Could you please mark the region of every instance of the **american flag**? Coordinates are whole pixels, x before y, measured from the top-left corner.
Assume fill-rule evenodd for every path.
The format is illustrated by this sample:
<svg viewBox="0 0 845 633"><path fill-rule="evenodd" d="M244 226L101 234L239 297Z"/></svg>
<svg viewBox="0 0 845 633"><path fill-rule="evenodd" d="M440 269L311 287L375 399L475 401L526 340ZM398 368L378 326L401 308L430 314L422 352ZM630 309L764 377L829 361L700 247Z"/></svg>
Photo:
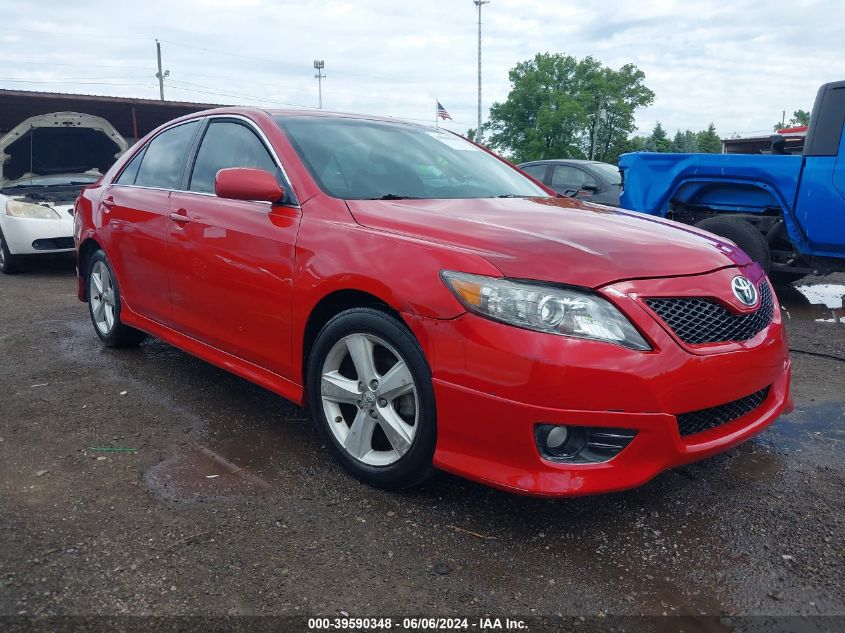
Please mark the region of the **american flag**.
<svg viewBox="0 0 845 633"><path fill-rule="evenodd" d="M436 103L436 114L438 118L445 120L452 120L452 118L446 110L438 100Z"/></svg>

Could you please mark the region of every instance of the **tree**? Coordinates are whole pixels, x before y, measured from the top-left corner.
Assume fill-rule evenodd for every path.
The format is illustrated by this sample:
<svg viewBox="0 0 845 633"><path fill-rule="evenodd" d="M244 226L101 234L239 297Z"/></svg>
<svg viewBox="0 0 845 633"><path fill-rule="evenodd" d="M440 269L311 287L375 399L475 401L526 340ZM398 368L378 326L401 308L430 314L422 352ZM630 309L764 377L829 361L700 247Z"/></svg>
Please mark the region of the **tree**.
<svg viewBox="0 0 845 633"><path fill-rule="evenodd" d="M800 109L793 112L793 116L790 120L783 122L776 122L773 127L776 132L781 129L790 127L803 126L809 125L810 117L810 113Z"/></svg>
<svg viewBox="0 0 845 633"><path fill-rule="evenodd" d="M696 139L698 147L698 151L702 153L721 153L722 149L722 145L721 140L716 132L715 125L711 122L706 130L698 132Z"/></svg>
<svg viewBox="0 0 845 633"><path fill-rule="evenodd" d="M673 150L667 134L661 123L658 121L653 129L652 133L646 140L646 147L649 151L662 152L668 152Z"/></svg>
<svg viewBox="0 0 845 633"><path fill-rule="evenodd" d="M500 151L511 153L517 162L549 158L586 158L595 142L596 159L613 161L626 149L628 136L634 131L634 111L653 102L654 93L644 85L644 73L631 63L617 70L606 67L590 56L579 61L573 56L540 52L533 59L520 63L509 72L511 90L505 102L492 104L485 128L490 144Z"/></svg>
<svg viewBox="0 0 845 633"><path fill-rule="evenodd" d="M690 130L682 132L678 130L674 138L670 151L681 153L695 153L699 152L696 134Z"/></svg>

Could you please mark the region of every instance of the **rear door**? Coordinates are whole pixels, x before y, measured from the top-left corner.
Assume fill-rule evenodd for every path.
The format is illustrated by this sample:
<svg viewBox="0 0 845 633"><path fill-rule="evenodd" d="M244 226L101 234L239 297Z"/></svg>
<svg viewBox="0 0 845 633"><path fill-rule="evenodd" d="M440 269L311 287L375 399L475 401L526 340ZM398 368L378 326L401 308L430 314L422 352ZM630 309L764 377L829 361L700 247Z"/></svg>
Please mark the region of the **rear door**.
<svg viewBox="0 0 845 633"><path fill-rule="evenodd" d="M164 324L171 324L171 309L168 279L168 264L165 246L171 191L179 186L183 177L189 149L200 126L198 121L194 120L165 130L152 139L127 165L115 181L102 196L100 209L103 219L103 233L107 241L108 254L116 272L124 303L133 311L143 316Z"/></svg>
<svg viewBox="0 0 845 633"><path fill-rule="evenodd" d="M168 223L168 261L174 320L179 330L214 347L285 376L292 376L290 352L291 308L295 242L300 220L300 211L276 158L258 129L244 119L214 117L209 120L197 150L192 169L187 178L187 191L174 192L171 201L171 214ZM287 193L283 204L222 199L214 195L214 181L218 170L232 167L251 167L273 172Z"/></svg>

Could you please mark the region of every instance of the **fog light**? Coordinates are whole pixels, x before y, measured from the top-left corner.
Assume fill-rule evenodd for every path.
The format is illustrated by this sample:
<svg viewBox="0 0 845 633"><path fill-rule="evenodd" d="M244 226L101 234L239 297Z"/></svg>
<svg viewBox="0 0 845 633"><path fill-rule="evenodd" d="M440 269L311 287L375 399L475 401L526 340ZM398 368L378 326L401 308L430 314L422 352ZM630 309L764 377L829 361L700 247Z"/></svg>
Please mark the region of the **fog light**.
<svg viewBox="0 0 845 633"><path fill-rule="evenodd" d="M568 438L569 434L568 428L565 426L556 426L550 430L546 438L546 443L549 448L554 449L559 449L565 443Z"/></svg>
<svg viewBox="0 0 845 633"><path fill-rule="evenodd" d="M627 447L636 435L637 431L628 429L539 424L535 426L535 440L542 457L550 461L565 463L597 463L609 461Z"/></svg>

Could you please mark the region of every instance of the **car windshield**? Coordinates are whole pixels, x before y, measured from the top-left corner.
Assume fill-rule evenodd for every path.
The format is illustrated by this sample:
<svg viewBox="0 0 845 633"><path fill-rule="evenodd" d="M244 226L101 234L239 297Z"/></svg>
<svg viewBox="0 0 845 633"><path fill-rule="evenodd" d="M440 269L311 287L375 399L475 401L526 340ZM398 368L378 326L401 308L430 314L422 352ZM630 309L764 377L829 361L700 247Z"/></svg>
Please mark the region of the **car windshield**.
<svg viewBox="0 0 845 633"><path fill-rule="evenodd" d="M408 198L441 199L500 197L548 197L547 193L519 172L462 138L443 130L410 124L343 118L294 116L276 118L278 125L284 130L311 174L327 194L340 199L395 199Z"/></svg>
<svg viewBox="0 0 845 633"><path fill-rule="evenodd" d="M611 185L621 185L621 175L618 168L613 165L605 163L592 163L590 167L600 173L603 178Z"/></svg>

